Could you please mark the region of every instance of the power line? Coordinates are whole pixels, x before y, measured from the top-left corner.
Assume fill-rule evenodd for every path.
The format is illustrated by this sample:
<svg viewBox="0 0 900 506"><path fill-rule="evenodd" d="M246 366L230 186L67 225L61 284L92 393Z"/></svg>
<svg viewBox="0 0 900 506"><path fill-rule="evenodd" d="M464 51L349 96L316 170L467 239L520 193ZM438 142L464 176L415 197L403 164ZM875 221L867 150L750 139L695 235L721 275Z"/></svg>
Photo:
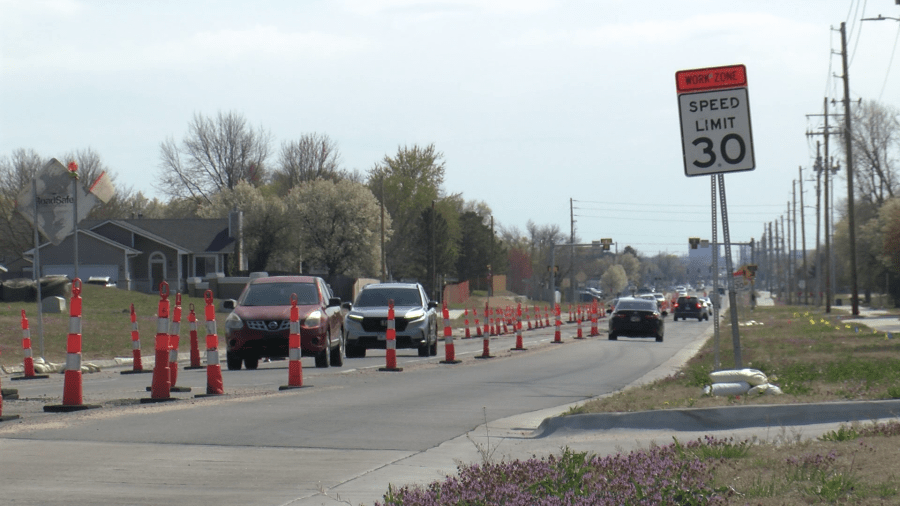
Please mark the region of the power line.
<svg viewBox="0 0 900 506"><path fill-rule="evenodd" d="M890 73L892 63L897 46L900 39L900 23L898 23L897 32L895 38L895 42L893 46L887 69L886 74L879 97L879 101L881 101Z"/></svg>

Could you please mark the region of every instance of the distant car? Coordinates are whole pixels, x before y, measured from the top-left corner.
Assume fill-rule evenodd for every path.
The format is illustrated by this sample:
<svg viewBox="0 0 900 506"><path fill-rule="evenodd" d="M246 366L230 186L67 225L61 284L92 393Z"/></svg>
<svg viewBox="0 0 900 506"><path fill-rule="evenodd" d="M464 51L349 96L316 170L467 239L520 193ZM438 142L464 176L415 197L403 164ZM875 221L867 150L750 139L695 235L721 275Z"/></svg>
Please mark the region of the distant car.
<svg viewBox="0 0 900 506"><path fill-rule="evenodd" d="M106 287L115 287L117 286L116 282L111 280L110 276L90 276L86 282L86 284L96 285Z"/></svg>
<svg viewBox="0 0 900 506"><path fill-rule="evenodd" d="M347 345L347 356L351 358L364 358L367 349L385 349L389 301L393 300L394 305L396 349L417 348L419 357L437 356L438 329L437 302L429 300L423 287L417 283L379 283L365 286L358 294L354 303L346 303L342 306L348 311L345 318L345 338Z"/></svg>
<svg viewBox="0 0 900 506"><path fill-rule="evenodd" d="M649 300L656 302L657 308L663 316L667 316L667 311L663 310L663 305L665 301L665 297L661 294L651 293L646 293L638 296L638 298Z"/></svg>
<svg viewBox="0 0 900 506"><path fill-rule="evenodd" d="M673 321L676 321L680 318L684 319L689 318L696 318L700 321L709 320L709 309L698 297L690 296L679 296L673 310Z"/></svg>
<svg viewBox="0 0 900 506"><path fill-rule="evenodd" d="M299 313L301 356L315 357L315 367L342 366L344 353L343 321L339 298L333 297L330 289L322 278L308 276L275 276L251 279L237 300L225 300L223 306L227 309L232 309L225 322L226 332L226 362L229 370L240 370L242 363L248 369L257 369L260 358L281 358L289 356L290 315L292 304L292 297L296 296Z"/></svg>
<svg viewBox="0 0 900 506"><path fill-rule="evenodd" d="M617 340L619 336L642 337L654 337L657 342L662 342L664 338L664 320L654 300L639 298L619 298L614 310L609 319L609 340Z"/></svg>

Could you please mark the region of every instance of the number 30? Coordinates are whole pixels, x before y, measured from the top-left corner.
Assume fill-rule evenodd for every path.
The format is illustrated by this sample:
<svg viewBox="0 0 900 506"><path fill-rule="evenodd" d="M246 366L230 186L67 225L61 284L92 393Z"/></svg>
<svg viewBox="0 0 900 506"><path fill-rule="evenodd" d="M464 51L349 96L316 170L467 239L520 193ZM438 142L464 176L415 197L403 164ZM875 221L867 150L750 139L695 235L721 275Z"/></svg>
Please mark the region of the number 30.
<svg viewBox="0 0 900 506"><path fill-rule="evenodd" d="M728 163L733 165L741 162L744 158L746 154L746 147L742 138L734 133L723 136L719 148L722 158ZM703 144L703 153L708 156L708 160L702 162L698 160L693 161L694 165L700 168L707 168L713 165L717 159L715 151L713 151L713 144L712 140L706 137L700 137L691 142L695 146ZM727 150L727 145L730 140L734 140L738 143L739 151L736 157L729 157Z"/></svg>

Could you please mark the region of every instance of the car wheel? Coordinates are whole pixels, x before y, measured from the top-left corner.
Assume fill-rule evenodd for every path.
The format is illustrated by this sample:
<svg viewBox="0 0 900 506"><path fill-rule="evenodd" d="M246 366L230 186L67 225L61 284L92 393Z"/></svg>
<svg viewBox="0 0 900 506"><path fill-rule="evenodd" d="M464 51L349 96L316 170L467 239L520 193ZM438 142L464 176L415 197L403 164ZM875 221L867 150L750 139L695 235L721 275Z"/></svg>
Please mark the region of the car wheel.
<svg viewBox="0 0 900 506"><path fill-rule="evenodd" d="M658 335L660 336L656 336L656 342L663 342L663 335Z"/></svg>
<svg viewBox="0 0 900 506"><path fill-rule="evenodd" d="M326 345L324 349L320 352L316 354L315 359L315 368L325 368L329 367L330 343L331 343L330 334L326 336Z"/></svg>
<svg viewBox="0 0 900 506"><path fill-rule="evenodd" d="M343 332L341 332L341 337L338 341L338 345L331 350L331 356L330 358L331 366L338 367L343 366L343 357L345 353L345 348L343 336Z"/></svg>
<svg viewBox="0 0 900 506"><path fill-rule="evenodd" d="M676 322L678 319L677 315L674 315L673 313L673 322Z"/></svg>
<svg viewBox="0 0 900 506"><path fill-rule="evenodd" d="M703 317L702 316L698 316L698 321L702 322L703 321Z"/></svg>
<svg viewBox="0 0 900 506"><path fill-rule="evenodd" d="M417 349L419 358L420 357L425 357L429 356L430 346L428 342L426 341L421 344Z"/></svg>
<svg viewBox="0 0 900 506"><path fill-rule="evenodd" d="M366 354L366 350L362 345L352 343L351 341L347 341L346 348L346 354L347 358L364 358Z"/></svg>
<svg viewBox="0 0 900 506"><path fill-rule="evenodd" d="M234 352L226 352L226 362L228 370L240 370L242 365L243 360L241 356Z"/></svg>
<svg viewBox="0 0 900 506"><path fill-rule="evenodd" d="M245 368L249 370L254 370L258 368L259 358L255 356L251 357L246 355L243 360Z"/></svg>
<svg viewBox="0 0 900 506"><path fill-rule="evenodd" d="M611 333L608 335L608 339L613 341L617 340L617 336L618 337L616 333Z"/></svg>

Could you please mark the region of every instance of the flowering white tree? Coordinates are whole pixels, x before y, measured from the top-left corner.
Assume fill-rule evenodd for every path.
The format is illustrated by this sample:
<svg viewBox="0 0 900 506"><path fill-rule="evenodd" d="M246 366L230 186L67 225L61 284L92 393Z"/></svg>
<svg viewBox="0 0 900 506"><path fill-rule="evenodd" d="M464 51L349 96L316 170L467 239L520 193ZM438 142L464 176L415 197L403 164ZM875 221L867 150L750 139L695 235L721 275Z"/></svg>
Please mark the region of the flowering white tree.
<svg viewBox="0 0 900 506"><path fill-rule="evenodd" d="M305 264L325 268L329 277L339 274L350 276L375 275L379 269L381 217L380 205L375 197L365 185L346 179L337 181L318 179L296 186L287 197L288 213L298 232L295 238L297 249L302 253ZM386 239L390 237L390 216L385 212L385 229Z"/></svg>

